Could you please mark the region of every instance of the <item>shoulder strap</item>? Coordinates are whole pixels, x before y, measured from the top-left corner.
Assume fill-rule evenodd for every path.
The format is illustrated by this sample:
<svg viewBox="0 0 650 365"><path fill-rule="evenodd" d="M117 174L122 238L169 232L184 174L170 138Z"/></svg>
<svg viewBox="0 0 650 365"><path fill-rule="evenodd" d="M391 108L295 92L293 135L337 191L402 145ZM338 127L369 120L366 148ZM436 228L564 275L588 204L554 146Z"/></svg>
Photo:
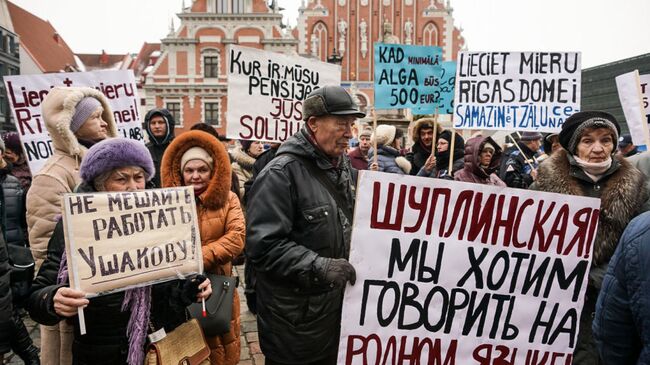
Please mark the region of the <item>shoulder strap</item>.
<svg viewBox="0 0 650 365"><path fill-rule="evenodd" d="M346 200L342 195L335 187L331 180L327 177L325 172L319 168L311 161L299 155L293 153L285 152L281 154L290 155L290 156L301 163L311 174L311 175L317 179L335 201L337 205L341 210L348 220L351 225L352 223L352 213L348 206Z"/></svg>

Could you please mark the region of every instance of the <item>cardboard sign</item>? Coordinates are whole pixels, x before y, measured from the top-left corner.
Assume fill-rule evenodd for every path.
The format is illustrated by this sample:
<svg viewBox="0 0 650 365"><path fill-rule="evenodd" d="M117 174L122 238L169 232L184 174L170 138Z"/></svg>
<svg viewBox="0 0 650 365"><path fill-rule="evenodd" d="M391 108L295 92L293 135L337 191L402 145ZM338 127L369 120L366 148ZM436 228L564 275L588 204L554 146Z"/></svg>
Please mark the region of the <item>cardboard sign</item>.
<svg viewBox="0 0 650 365"><path fill-rule="evenodd" d="M647 93L644 98L642 90L647 89L647 82L642 87L638 70L637 70L615 77L619 98L634 145L640 146L643 145L650 146L650 137L648 125L649 117L645 114L650 114L647 110Z"/></svg>
<svg viewBox="0 0 650 365"><path fill-rule="evenodd" d="M420 109L424 112L433 113L441 101L441 91L440 93L443 60L441 47L414 46L406 45L374 43L374 78L375 108L380 109L398 109L403 108Z"/></svg>
<svg viewBox="0 0 650 365"><path fill-rule="evenodd" d="M228 49L228 64L227 68L228 78L227 137L232 139L282 142L302 128L302 101L314 90L326 85L341 85L341 67L307 58L292 56L245 47L230 45Z"/></svg>
<svg viewBox="0 0 650 365"><path fill-rule="evenodd" d="M118 136L144 141L139 112L139 99L135 80L132 70L122 70L120 71L106 71L63 73L56 73L33 75L4 76L4 80L10 105L16 125L32 175L36 174L42 168L46 161L53 153L52 142L46 128L41 111L41 103L52 87L92 87L102 92L107 98L112 110L119 132Z"/></svg>
<svg viewBox="0 0 650 365"><path fill-rule="evenodd" d="M171 280L204 271L193 188L183 187L127 192L65 194L63 201L63 214L70 282L72 288L83 291L90 297Z"/></svg>
<svg viewBox="0 0 650 365"><path fill-rule="evenodd" d="M351 246L350 262L356 268L357 282L346 288L343 306L338 364L534 364L544 358L553 358L556 364L570 364L577 339L579 320L587 284L593 244L597 229L600 203L597 199L408 176L362 171L360 177Z"/></svg>
<svg viewBox="0 0 650 365"><path fill-rule="evenodd" d="M565 120L580 109L581 73L580 53L570 52L459 52L457 67L457 86L455 92L455 109L453 117L454 128L551 132L559 133Z"/></svg>

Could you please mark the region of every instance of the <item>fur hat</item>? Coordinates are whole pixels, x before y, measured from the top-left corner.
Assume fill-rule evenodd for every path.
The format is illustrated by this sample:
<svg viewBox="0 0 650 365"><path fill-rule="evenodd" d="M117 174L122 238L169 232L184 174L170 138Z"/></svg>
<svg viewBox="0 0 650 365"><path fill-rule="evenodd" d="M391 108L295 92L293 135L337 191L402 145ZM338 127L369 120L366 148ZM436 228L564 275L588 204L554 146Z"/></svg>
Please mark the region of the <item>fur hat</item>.
<svg viewBox="0 0 650 365"><path fill-rule="evenodd" d="M127 166L137 166L143 168L148 182L155 176L155 168L150 153L143 143L135 140L123 138L111 138L102 141L92 146L88 151L82 161L79 172L83 181L87 183L91 183L100 175L108 171Z"/></svg>
<svg viewBox="0 0 650 365"><path fill-rule="evenodd" d="M614 116L608 113L600 111L581 111L574 114L567 118L562 126L562 129L559 135L559 140L564 149L571 154L575 154L577 146L584 131L589 128L608 128L612 133L613 141L618 141L618 137L620 133L620 127ZM616 150L616 144L612 152L613 154Z"/></svg>
<svg viewBox="0 0 650 365"><path fill-rule="evenodd" d="M390 145L394 141L396 133L396 127L391 125L379 125L376 129L371 138L374 142L375 138L378 146L385 145Z"/></svg>
<svg viewBox="0 0 650 365"><path fill-rule="evenodd" d="M185 152L182 156L181 160L181 164L180 166L182 171L187 163L192 160L200 160L206 163L210 167L211 171L213 167L213 160L206 150L200 147L192 147Z"/></svg>

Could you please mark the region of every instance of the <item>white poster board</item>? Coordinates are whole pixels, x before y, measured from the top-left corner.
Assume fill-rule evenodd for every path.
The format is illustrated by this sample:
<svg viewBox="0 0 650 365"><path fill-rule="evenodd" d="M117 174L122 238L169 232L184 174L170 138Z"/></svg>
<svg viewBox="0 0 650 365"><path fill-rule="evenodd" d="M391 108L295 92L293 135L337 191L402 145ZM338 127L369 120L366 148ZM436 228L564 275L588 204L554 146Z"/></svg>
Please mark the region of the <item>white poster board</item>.
<svg viewBox="0 0 650 365"><path fill-rule="evenodd" d="M643 105L645 113L647 124L650 124L650 73L645 75L640 75L639 79L641 88L642 100ZM647 127L650 129L650 126ZM650 145L647 146L650 148Z"/></svg>
<svg viewBox="0 0 650 365"><path fill-rule="evenodd" d="M597 199L408 176L362 171L358 188L351 247L350 262L356 268L357 283L346 288L343 305L338 364L494 364L490 359L503 359L503 363L526 364L528 355L540 359L547 354L559 363L570 363L577 338L579 319L587 283L593 243L597 229L600 203Z"/></svg>
<svg viewBox="0 0 650 365"><path fill-rule="evenodd" d="M143 132L141 128L138 93L136 84L132 70L121 70L117 71L103 71L4 76L9 103L30 169L33 175L37 173L53 153L52 143L41 113L41 103L53 87L92 87L102 92L106 97L111 107L118 130L118 136L144 141Z"/></svg>
<svg viewBox="0 0 650 365"><path fill-rule="evenodd" d="M193 190L192 186L127 192L65 194L63 201L63 215L70 283L70 287L83 291L90 297L180 278L203 271L201 243Z"/></svg>
<svg viewBox="0 0 650 365"><path fill-rule="evenodd" d="M453 122L455 129L478 129L550 132L559 133L565 119L580 110L581 84L581 56L579 52L465 52L458 53Z"/></svg>
<svg viewBox="0 0 650 365"><path fill-rule="evenodd" d="M625 74L617 76L615 80L620 101L631 136L633 144L639 146L643 145L650 146L650 137L648 125L648 117L645 115L650 113L646 112L642 90L648 87L641 87L641 82L638 70L636 70ZM647 98L645 102L647 105Z"/></svg>
<svg viewBox="0 0 650 365"><path fill-rule="evenodd" d="M314 90L327 85L341 85L341 67L335 65L297 56L292 56L245 47L232 45L228 47L227 68L228 80L227 137L232 139L274 142L283 142L302 127L302 101Z"/></svg>

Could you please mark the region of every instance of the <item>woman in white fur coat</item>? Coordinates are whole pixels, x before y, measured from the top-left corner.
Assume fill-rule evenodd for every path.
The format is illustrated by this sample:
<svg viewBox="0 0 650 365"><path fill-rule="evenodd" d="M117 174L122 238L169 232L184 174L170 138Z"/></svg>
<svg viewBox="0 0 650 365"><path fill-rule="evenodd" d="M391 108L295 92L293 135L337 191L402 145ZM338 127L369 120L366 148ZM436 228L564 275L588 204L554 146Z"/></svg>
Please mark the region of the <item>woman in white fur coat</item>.
<svg viewBox="0 0 650 365"><path fill-rule="evenodd" d="M382 172L401 174L409 174L411 169L411 164L406 158L400 155L401 143L401 139L403 136L403 132L394 126L388 125L379 125L376 129L371 138L374 144L375 138L377 142L377 167L373 168L375 150L371 148L368 153L369 169Z"/></svg>

